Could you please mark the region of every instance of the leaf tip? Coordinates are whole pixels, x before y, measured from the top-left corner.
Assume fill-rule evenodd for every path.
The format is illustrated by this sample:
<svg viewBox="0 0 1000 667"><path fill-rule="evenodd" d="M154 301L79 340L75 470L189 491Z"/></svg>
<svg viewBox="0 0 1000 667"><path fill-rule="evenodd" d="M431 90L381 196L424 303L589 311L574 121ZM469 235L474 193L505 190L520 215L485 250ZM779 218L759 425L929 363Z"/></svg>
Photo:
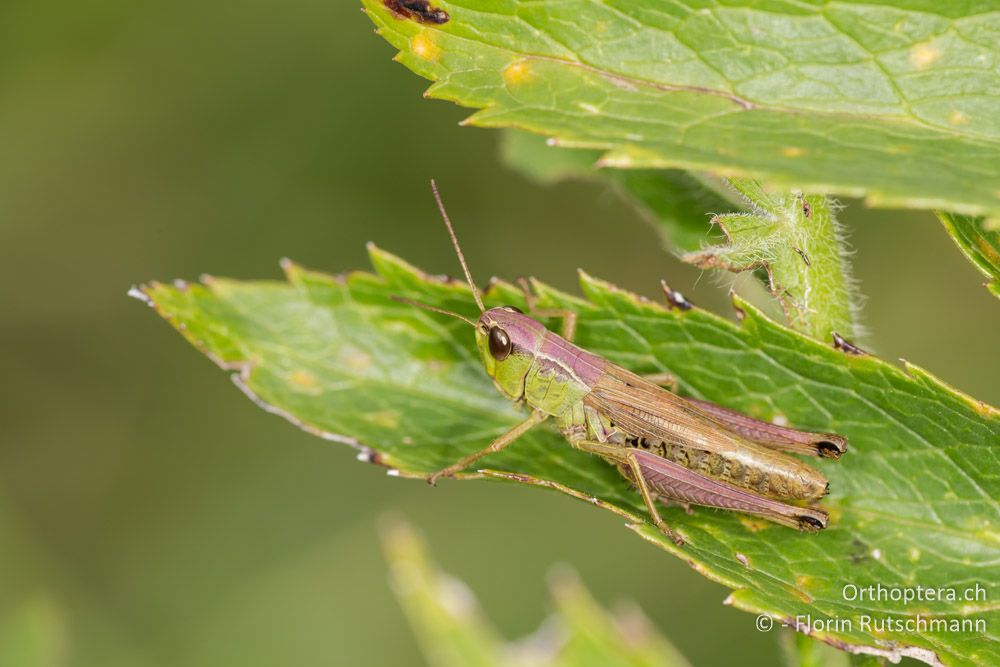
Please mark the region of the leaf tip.
<svg viewBox="0 0 1000 667"><path fill-rule="evenodd" d="M128 297L141 301L150 307L154 307L153 300L146 290L148 289L146 285L132 285L126 293Z"/></svg>
<svg viewBox="0 0 1000 667"><path fill-rule="evenodd" d="M378 246L373 242L367 242L366 248L371 264L380 275L385 275L381 268L388 265L397 265L401 264L407 266L404 260Z"/></svg>

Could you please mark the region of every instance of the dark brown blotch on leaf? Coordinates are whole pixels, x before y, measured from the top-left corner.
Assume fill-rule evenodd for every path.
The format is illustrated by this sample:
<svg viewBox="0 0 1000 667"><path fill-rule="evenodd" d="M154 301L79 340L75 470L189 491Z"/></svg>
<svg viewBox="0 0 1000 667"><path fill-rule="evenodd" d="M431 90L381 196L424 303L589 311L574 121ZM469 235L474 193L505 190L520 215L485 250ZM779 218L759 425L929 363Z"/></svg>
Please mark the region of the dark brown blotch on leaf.
<svg viewBox="0 0 1000 667"><path fill-rule="evenodd" d="M419 22L440 25L446 23L450 20L450 15L442 9L432 6L429 0L384 0L384 5L400 19L412 19Z"/></svg>

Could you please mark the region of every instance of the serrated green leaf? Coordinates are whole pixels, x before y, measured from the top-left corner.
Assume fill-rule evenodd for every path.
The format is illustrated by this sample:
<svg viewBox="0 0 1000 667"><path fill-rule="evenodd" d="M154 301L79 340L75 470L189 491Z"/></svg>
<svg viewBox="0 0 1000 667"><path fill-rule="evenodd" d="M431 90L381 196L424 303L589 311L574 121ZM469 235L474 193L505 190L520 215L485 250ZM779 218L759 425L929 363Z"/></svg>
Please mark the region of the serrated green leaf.
<svg viewBox="0 0 1000 667"><path fill-rule="evenodd" d="M675 507L663 510L664 517L688 542L680 549L647 522L641 501L612 466L569 447L555 431L538 427L505 451L484 460L485 471L468 475L555 488L621 515L640 536L689 562L698 572L733 589L731 605L790 623L831 644L958 665L998 663L1000 652L995 633L1000 621L1000 461L1000 412L957 392L914 365L901 369L870 356L850 356L771 322L746 303L737 302L744 318L738 326L702 310L672 311L583 274L584 301L536 283L541 307L569 307L579 312L578 344L639 373L670 372L679 379L681 392L717 402L762 419L785 421L800 428L838 432L850 438L850 450L839 462L819 461L833 492L824 502L831 513L831 528L812 536L733 514L702 509L689 516ZM478 450L524 416L497 394L482 369L467 324L388 300L393 293L475 317L475 308L466 285L431 278L393 256L372 247L375 274L353 273L338 279L286 264L288 282L209 279L204 284L150 285L136 291L190 341L224 368L236 370L235 380L257 403L318 435L363 447L361 457L409 475L423 476ZM982 585L985 601L845 600L844 586L964 588ZM878 630L861 626L864 614L875 620L940 620L978 624L964 629ZM524 305L520 291L500 281L485 294L488 304ZM837 618L851 627L800 627L809 614L813 620Z"/></svg>
<svg viewBox="0 0 1000 667"><path fill-rule="evenodd" d="M389 567L390 585L412 626L428 663L440 667L490 667L496 665L504 647L504 641L490 625L472 594L463 583L439 571L431 561L423 542L408 524L395 521L382 529L382 545Z"/></svg>
<svg viewBox="0 0 1000 667"><path fill-rule="evenodd" d="M936 212L951 237L966 256L988 280L986 287L1000 299L1000 219L990 220L978 217L953 214L945 212Z"/></svg>
<svg viewBox="0 0 1000 667"><path fill-rule="evenodd" d="M485 618L473 595L462 583L440 571L432 561L422 540L410 526L404 523L394 522L383 530L383 545L390 568L390 582L416 633L429 663L438 667L650 667L690 667L683 656L653 629L640 610L633 606L625 613L613 614L602 608L589 594L573 572L564 569L556 573L550 584L554 613L537 634L515 644L504 642Z"/></svg>
<svg viewBox="0 0 1000 667"><path fill-rule="evenodd" d="M438 2L451 16L446 24L432 25L401 18L378 0L362 0L380 35L399 50L398 60L418 74L434 81L427 95L479 109L468 122L479 126L519 128L552 137L561 145L603 150L602 165L634 168L671 168L752 177L813 192L867 197L873 205L947 209L969 214L1000 215L1000 133L999 14L990 0L941 3L930 0L804 2L736 0L722 4L698 0L622 2L495 0L474 3Z"/></svg>

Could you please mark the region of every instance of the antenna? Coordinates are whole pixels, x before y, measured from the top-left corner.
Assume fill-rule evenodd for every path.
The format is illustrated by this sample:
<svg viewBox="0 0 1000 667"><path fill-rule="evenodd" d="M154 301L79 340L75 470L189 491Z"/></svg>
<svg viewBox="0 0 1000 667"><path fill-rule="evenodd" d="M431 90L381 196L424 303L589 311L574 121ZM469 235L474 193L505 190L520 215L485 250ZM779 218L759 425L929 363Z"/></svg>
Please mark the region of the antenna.
<svg viewBox="0 0 1000 667"><path fill-rule="evenodd" d="M480 293L473 281L471 275L450 220L438 190L435 179L431 179L432 190L440 212L443 218L457 254L468 284L471 289L474 299L481 312L485 312L485 308Z"/></svg>
<svg viewBox="0 0 1000 667"><path fill-rule="evenodd" d="M459 314L443 309L439 308L420 302L396 295L390 295L389 299L426 310L450 316L463 321L474 327L477 326L475 322Z"/></svg>

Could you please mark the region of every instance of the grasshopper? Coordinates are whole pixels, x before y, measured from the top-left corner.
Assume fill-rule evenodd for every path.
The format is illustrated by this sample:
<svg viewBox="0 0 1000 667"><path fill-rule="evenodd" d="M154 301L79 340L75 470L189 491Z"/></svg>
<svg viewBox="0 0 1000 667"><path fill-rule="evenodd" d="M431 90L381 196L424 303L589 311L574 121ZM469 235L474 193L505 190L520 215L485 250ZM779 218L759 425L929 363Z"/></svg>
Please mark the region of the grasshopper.
<svg viewBox="0 0 1000 667"><path fill-rule="evenodd" d="M485 308L435 183L431 188L480 314L477 320L397 296L398 301L460 319L472 325L484 369L502 396L531 408L531 415L482 449L429 476L432 486L441 478L451 477L486 456L505 449L532 428L552 418L571 446L598 456L616 466L641 495L651 519L660 530L680 546L684 540L664 522L657 509L656 501L720 508L755 515L798 530L814 532L827 527L828 513L812 505L828 493L829 485L823 474L788 453L836 459L847 450L847 439L836 434L807 432L764 422L706 401L682 397L665 389L665 377L642 377L573 344L576 321L575 312L537 309L529 286L524 286L529 315L512 306ZM562 336L550 331L537 318L562 318Z"/></svg>

